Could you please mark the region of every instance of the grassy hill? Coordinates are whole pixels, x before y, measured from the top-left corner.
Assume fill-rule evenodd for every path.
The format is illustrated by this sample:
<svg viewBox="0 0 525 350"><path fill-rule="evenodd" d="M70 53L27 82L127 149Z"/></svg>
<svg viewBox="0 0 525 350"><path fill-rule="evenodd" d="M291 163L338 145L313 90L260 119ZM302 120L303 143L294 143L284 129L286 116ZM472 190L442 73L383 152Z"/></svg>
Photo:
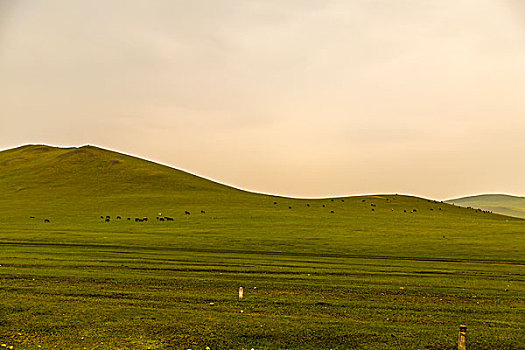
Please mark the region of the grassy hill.
<svg viewBox="0 0 525 350"><path fill-rule="evenodd" d="M37 144L0 152L0 336L0 343L23 349L45 348L134 349L353 349L454 349L459 323L469 325L469 343L476 349L523 349L525 221L415 197L384 194L344 198L296 199L263 195L238 190L152 162L90 146L62 149ZM245 288L245 299L237 300L238 286ZM171 217L173 221L159 221L158 213ZM135 222L135 218L145 218L149 221Z"/></svg>
<svg viewBox="0 0 525 350"><path fill-rule="evenodd" d="M521 197L501 194L486 194L482 195L479 195L447 200L446 203L467 207L479 208L484 210L488 210L499 214L516 217L525 218L525 197Z"/></svg>

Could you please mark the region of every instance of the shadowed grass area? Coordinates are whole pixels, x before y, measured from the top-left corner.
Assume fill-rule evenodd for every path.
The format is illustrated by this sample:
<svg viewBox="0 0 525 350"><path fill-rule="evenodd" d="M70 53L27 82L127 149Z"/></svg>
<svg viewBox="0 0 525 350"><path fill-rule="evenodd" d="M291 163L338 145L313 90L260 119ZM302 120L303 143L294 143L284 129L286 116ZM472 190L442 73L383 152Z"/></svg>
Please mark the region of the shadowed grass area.
<svg viewBox="0 0 525 350"><path fill-rule="evenodd" d="M237 190L167 167L94 147L62 149L36 145L0 152L0 265L0 343L19 349L49 348L76 349L281 349L456 349L458 324L468 324L468 344L472 349L519 349L524 347L524 221L408 196L386 195L320 199L293 199L255 194ZM172 217L173 221L157 221L157 214ZM245 298L238 301L237 290L243 285ZM134 222L145 217L148 221Z"/></svg>

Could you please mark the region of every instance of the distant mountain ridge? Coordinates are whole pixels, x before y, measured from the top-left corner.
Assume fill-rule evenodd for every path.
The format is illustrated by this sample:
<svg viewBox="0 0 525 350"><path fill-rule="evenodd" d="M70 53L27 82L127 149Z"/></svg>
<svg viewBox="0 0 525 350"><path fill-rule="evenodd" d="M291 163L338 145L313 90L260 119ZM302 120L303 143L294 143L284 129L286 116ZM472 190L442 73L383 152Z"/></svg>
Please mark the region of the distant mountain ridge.
<svg viewBox="0 0 525 350"><path fill-rule="evenodd" d="M521 218L525 218L525 197L501 194L482 194L480 195L470 196L447 200L444 203L452 204L464 207L472 207L491 211L499 214Z"/></svg>

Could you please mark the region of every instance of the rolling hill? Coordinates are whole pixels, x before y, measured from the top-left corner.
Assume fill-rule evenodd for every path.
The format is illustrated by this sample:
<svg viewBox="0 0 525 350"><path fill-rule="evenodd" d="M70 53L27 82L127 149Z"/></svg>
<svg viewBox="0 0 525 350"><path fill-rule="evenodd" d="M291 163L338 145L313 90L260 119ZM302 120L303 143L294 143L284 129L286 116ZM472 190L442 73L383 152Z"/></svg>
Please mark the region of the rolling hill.
<svg viewBox="0 0 525 350"><path fill-rule="evenodd" d="M471 196L447 200L446 203L458 205L464 207L471 207L491 211L498 214L516 217L525 218L525 197L521 197L501 194L483 194L481 195Z"/></svg>
<svg viewBox="0 0 525 350"><path fill-rule="evenodd" d="M469 325L469 344L478 349L516 349L525 347L522 334L525 287L524 220L474 210L422 198L389 194L317 199L300 199L265 195L239 190L152 162L92 146L61 148L39 145L28 145L0 152L0 343L19 349L49 348L130 349L443 349L454 348L459 324ZM244 299L237 298L238 286L244 286Z"/></svg>

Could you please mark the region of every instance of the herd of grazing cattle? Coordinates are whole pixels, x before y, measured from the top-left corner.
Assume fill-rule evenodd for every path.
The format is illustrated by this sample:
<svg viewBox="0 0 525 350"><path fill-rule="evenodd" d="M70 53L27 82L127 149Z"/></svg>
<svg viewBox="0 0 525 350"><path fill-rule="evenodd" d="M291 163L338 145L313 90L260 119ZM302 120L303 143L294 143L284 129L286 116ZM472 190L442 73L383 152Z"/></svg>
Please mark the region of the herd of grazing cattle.
<svg viewBox="0 0 525 350"><path fill-rule="evenodd" d="M159 213L160 214L156 216L156 220L161 222L174 221L174 218L167 216L163 215ZM136 218L127 217L126 221L143 222L148 222L148 217L143 216L145 217L134 217ZM102 219L106 222L110 222L112 217L108 215L104 216L103 215L99 217ZM184 215L191 215L190 211L185 210ZM116 220L122 220L122 216L116 216ZM203 210L200 211L201 215L207 213Z"/></svg>
<svg viewBox="0 0 525 350"><path fill-rule="evenodd" d="M492 213L492 211L473 208L471 207L467 207L466 209L476 210L474 211L477 213ZM404 209L403 212L406 213L417 213L417 209L413 208L414 209ZM370 203L371 211L375 213L375 208L378 206L374 203ZM427 202L436 204L443 203L443 201L429 200L427 200ZM442 207L432 208L433 207L429 208L430 211L434 211L434 209L441 211L443 210ZM392 199L386 198L386 203L392 203ZM362 199L361 201L362 203L366 203L367 199ZM310 203L306 203L306 207L311 207ZM331 215L332 214L336 213L335 212L334 210L330 210ZM322 204L322 208L326 208L326 204ZM279 203L275 201L274 200L273 204L276 205ZM393 213L396 210L393 208L390 209ZM292 209L292 206L288 206L288 209ZM331 202L334 202L334 199L330 199ZM341 199L341 202L344 202L344 199Z"/></svg>
<svg viewBox="0 0 525 350"><path fill-rule="evenodd" d="M174 218L167 216L165 216L160 213L156 218L156 220L161 222L174 221ZM127 217L126 221L143 222L147 222L149 217L136 217L132 219L131 217ZM473 208L468 206L466 209L475 210L476 213L492 213L492 211ZM105 216L101 215L100 218L105 222L111 222L111 216L107 215ZM406 213L417 213L417 209L404 209L403 212ZM375 203L370 203L371 211L374 211L377 206ZM45 223L49 223L52 221L47 218L41 219ZM444 203L433 200L427 200L428 202L433 203ZM189 211L185 210L183 215L192 215ZM115 220L123 220L122 216L116 216ZM386 203L391 203L391 199L386 198ZM205 210L200 210L200 214L206 214ZM330 214L335 214L335 210L330 210ZM442 207L437 207L436 210L442 211ZM293 209L292 205L288 205L289 210ZM362 203L366 203L366 199L361 199ZM306 207L311 207L310 203L306 203ZM429 210L433 212L435 208L430 207ZM38 219L34 216L30 216L30 219ZM273 204L278 205L278 201L274 201ZM326 208L326 204L322 204L322 208ZM330 199L331 202L334 202L334 199ZM394 212L394 208L391 208L391 211ZM344 199L341 199L341 202L344 202Z"/></svg>

